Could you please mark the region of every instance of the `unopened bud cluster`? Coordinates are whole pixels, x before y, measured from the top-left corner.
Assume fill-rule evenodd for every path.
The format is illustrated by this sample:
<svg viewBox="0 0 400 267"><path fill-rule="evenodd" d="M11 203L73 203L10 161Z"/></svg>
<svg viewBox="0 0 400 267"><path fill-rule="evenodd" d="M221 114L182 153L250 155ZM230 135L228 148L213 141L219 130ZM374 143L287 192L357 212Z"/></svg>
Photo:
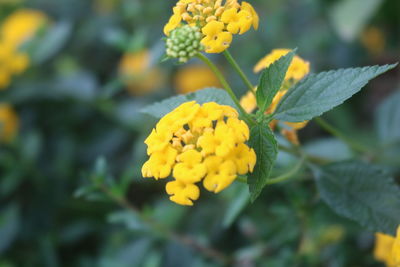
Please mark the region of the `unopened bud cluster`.
<svg viewBox="0 0 400 267"><path fill-rule="evenodd" d="M180 63L186 63L189 59L193 57L200 51L204 50L203 44L202 46L201 42L202 36L199 27L186 25L181 27L177 28L171 32L170 36L166 39L166 53L168 57L173 58L177 58Z"/></svg>

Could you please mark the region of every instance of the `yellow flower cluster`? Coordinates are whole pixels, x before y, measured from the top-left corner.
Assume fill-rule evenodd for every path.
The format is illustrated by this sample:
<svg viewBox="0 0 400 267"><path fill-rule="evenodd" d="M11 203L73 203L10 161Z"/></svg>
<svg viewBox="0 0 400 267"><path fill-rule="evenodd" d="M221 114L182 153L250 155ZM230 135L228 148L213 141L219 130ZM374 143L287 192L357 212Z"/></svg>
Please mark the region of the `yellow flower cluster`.
<svg viewBox="0 0 400 267"><path fill-rule="evenodd" d="M161 87L163 80L164 76L160 69L154 66L153 65L150 51L148 49L144 49L139 51L131 53L127 53L123 55L119 64L119 73L122 78L124 83L127 87L128 91L134 96L143 95L150 93L156 90Z"/></svg>
<svg viewBox="0 0 400 267"><path fill-rule="evenodd" d="M17 75L26 70L29 64L29 59L26 53L19 51L20 46L34 36L38 29L45 23L47 19L45 15L38 11L26 9L17 11L6 18L0 29L0 89L4 89L10 84L12 75Z"/></svg>
<svg viewBox="0 0 400 267"><path fill-rule="evenodd" d="M194 101L184 103L162 118L145 141L147 145L147 152L150 158L142 167L142 177L154 177L156 180L166 178L172 174L174 180L167 183L166 190L170 196L170 200L181 205L193 205L193 201L199 199L200 191L196 183L202 181L203 185L208 191L217 193L223 190L231 184L237 176L252 172L256 162L256 155L253 149L244 144L249 138L249 128L243 121L239 119L237 111L231 107L211 102L200 105Z"/></svg>
<svg viewBox="0 0 400 267"><path fill-rule="evenodd" d="M376 234L376 238L374 252L374 256L376 260L380 261L385 263L387 267L400 267L400 225L397 230L397 234L396 237L379 233Z"/></svg>
<svg viewBox="0 0 400 267"><path fill-rule="evenodd" d="M168 36L170 32L181 25L181 23L187 23L188 25L200 27L203 37L201 42L204 46L207 53L218 53L222 52L230 46L233 34L242 34L246 32L252 27L258 30L259 18L252 5L243 1L240 5L237 0L179 0L173 10L173 14L164 28L164 33Z"/></svg>
<svg viewBox="0 0 400 267"><path fill-rule="evenodd" d="M15 136L17 132L19 124L19 121L17 116L15 112L11 106L7 104L0 104L0 142L2 143L6 143L11 141Z"/></svg>
<svg viewBox="0 0 400 267"><path fill-rule="evenodd" d="M271 104L265 112L269 114L273 113L282 98L287 92L289 87L293 85L299 81L303 78L308 74L310 70L310 63L297 56L295 56L289 67L285 77L285 81L282 87L278 92L274 98ZM254 68L254 72L257 73L264 69L268 67L277 60L281 57L285 55L291 51L288 49L274 49L271 53L267 55L258 62ZM290 141L295 144L299 143L297 135L297 130L304 128L308 123L306 120L305 122L293 123L285 122L286 128L282 129L281 133ZM256 100L255 96L253 92L249 92L241 98L240 102L243 108L249 113L253 112L256 107ZM277 123L276 121L273 121L270 126L274 128Z"/></svg>

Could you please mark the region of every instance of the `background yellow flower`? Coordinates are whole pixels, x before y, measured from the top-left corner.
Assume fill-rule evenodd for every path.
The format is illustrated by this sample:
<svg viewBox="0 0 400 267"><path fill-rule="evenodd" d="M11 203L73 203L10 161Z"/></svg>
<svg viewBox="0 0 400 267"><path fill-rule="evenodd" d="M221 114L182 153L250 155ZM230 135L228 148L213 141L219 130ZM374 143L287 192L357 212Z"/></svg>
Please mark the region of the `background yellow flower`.
<svg viewBox="0 0 400 267"><path fill-rule="evenodd" d="M27 41L34 37L37 32L48 22L47 16L43 13L39 11L28 9L22 9L13 13L6 18L0 28L0 89L4 89L7 88L11 81L11 77L21 73L27 69L29 65L29 56L24 52L20 51L20 47Z"/></svg>
<svg viewBox="0 0 400 267"><path fill-rule="evenodd" d="M140 51L132 53L128 53L124 54L120 61L119 68L119 72L124 84L126 85L128 90L131 94L136 96L141 95L147 94L153 92L159 88L164 80L164 76L160 69L153 64L152 60L152 56L148 48Z"/></svg>
<svg viewBox="0 0 400 267"><path fill-rule="evenodd" d="M8 104L0 104L0 142L10 142L15 136L18 130L19 124L19 122L18 117L13 108Z"/></svg>
<svg viewBox="0 0 400 267"><path fill-rule="evenodd" d="M179 69L176 74L174 78L174 87L178 93L183 94L193 92L204 88L211 87L222 87L219 81L213 72L206 66L202 64L193 64L191 65L187 65Z"/></svg>

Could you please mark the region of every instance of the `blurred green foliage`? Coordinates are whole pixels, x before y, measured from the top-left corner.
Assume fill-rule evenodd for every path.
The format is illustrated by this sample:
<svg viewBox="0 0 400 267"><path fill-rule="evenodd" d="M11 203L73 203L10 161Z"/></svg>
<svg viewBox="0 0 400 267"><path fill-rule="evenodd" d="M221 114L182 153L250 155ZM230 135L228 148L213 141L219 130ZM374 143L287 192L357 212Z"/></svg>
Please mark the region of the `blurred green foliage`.
<svg viewBox="0 0 400 267"><path fill-rule="evenodd" d="M154 120L139 111L145 106L174 94L173 78L180 66L159 62L163 53L162 28L169 16L174 1L107 0L48 0L8 1L0 0L0 20L21 7L43 10L51 19L53 24L45 33L28 45L33 64L26 73L14 79L9 89L0 93L0 101L13 104L20 118L21 127L15 142L0 146L0 266L215 266L229 265L234 266L380 266L372 257L373 235L353 222L338 216L322 202L313 182L311 173L303 172L294 181L266 188L255 203L249 204L246 187L236 183L218 196L203 192L204 197L192 208L182 207L168 201L162 183L142 179L140 170L146 156L143 140L154 125ZM298 48L298 54L311 62L313 70L392 62L399 61L400 49L400 2L391 0L373 1L347 0L277 0L265 1L253 1L261 19L260 30L238 38L233 43L231 51L255 82L258 78L249 71L258 60L272 49L280 47ZM399 98L399 68L372 82L368 89L344 105L328 113L325 119L375 153L362 155L364 160L380 165L399 180L400 163L399 128L400 123ZM137 51L148 48L153 56L152 64L160 68L167 78L157 91L143 96L132 96L125 89L118 74L119 62L124 53ZM300 133L306 152L329 161L352 159L357 153L340 141L330 137L314 123ZM363 35L372 26L380 30L384 39L384 49L375 53ZM280 153L274 172L278 174L285 169L292 168L295 164L290 154ZM236 77L230 79L239 94L247 90ZM215 57L228 75L233 72L219 57Z"/></svg>

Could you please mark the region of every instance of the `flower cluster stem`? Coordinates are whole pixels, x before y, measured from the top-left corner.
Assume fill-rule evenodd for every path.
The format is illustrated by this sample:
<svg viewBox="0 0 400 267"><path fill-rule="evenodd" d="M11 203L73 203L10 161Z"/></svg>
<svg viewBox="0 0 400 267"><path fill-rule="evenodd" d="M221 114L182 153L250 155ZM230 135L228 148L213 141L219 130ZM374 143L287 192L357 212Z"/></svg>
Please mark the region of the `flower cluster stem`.
<svg viewBox="0 0 400 267"><path fill-rule="evenodd" d="M271 185L280 183L291 179L298 172L305 162L307 156L303 155L296 165L289 171L281 175L274 178L272 178L267 181L267 185ZM238 176L236 179L236 181L247 184L247 176Z"/></svg>
<svg viewBox="0 0 400 267"><path fill-rule="evenodd" d="M254 124L253 119L247 113L240 104L240 103L229 84L226 80L222 73L219 70L207 57L200 53L199 54L198 52L197 57L205 63L207 64L217 77L226 91L229 95L239 110L240 113L243 118L246 122L246 123L250 125Z"/></svg>
<svg viewBox="0 0 400 267"><path fill-rule="evenodd" d="M303 165L305 161L305 156L303 156L299 161L290 171L283 174L277 177L273 178L267 181L267 184L270 185L279 183L284 182L291 179L300 169Z"/></svg>
<svg viewBox="0 0 400 267"><path fill-rule="evenodd" d="M314 120L320 127L339 139L346 143L346 144L354 150L362 153L366 153L370 152L369 149L349 138L348 137L333 126L324 120L320 117L316 117Z"/></svg>
<svg viewBox="0 0 400 267"><path fill-rule="evenodd" d="M250 81L246 75L235 60L231 54L228 50L225 50L223 53L228 62L229 62L234 69L239 75L249 90L255 94L254 86L253 85Z"/></svg>

